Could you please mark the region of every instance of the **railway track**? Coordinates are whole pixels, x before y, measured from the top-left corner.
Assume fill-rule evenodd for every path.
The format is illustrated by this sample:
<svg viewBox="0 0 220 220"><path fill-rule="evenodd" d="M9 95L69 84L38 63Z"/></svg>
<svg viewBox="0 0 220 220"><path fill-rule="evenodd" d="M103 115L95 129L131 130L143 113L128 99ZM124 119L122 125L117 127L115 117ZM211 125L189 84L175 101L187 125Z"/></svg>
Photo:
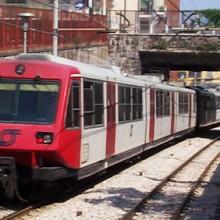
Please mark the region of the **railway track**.
<svg viewBox="0 0 220 220"><path fill-rule="evenodd" d="M15 211L9 214L4 216L5 217L0 218L2 220L10 220L15 219L22 216L23 215L24 215L33 209L39 207L39 205L37 204L33 205L28 205L24 207L17 211Z"/></svg>
<svg viewBox="0 0 220 220"><path fill-rule="evenodd" d="M64 199L72 198L75 196L80 194L84 191L89 188L91 188L99 182L101 182L107 178L109 178L105 176L103 179L103 175L98 181L96 176L95 181L90 179L90 183L89 185L87 181L82 184L81 182L78 187L74 187L74 188L69 187L66 193L66 195L63 195L64 192L61 190L63 192L62 195L58 195L57 193L52 193L52 195L56 195L56 198L50 198L50 201L43 204L42 203L33 204L29 206L29 205L10 214L2 218L0 214L0 219L0 220L13 219L21 219L18 217L22 217L29 216L32 210L38 208L44 207L48 204L52 204L58 200L59 202L59 196L62 202L63 198L66 198ZM180 170L186 166L188 161L189 162L195 160L197 156L202 153L216 142L220 137L219 137L204 147L198 152L192 156L185 162L180 166L173 173L168 176L156 187L142 200L142 204L137 204L133 210L125 215L120 219L134 219L134 217L138 219L138 216L142 211L146 211L145 208L146 210L145 204L149 205L148 201L152 199L159 191L162 187L166 185L166 183L172 180L171 183L176 182L177 182L174 178L173 176L178 174L178 170ZM114 174L110 174L111 177ZM1 214L1 206L0 208L0 212ZM179 210L181 214L181 209L179 209ZM189 196L189 200L190 198L192 196ZM136 213L139 213L137 216ZM184 209L185 205L183 205ZM119 170L116 171L119 172ZM211 167L211 162L210 165ZM68 187L63 187L66 188ZM186 203L187 205L187 200Z"/></svg>
<svg viewBox="0 0 220 220"><path fill-rule="evenodd" d="M163 213L163 218L176 220L180 218L181 214L186 206L190 201L195 191L201 182L202 179L204 178L214 162L220 157L220 150L216 151L216 147L214 144L220 139L220 135L184 162L165 178L150 192L146 194L142 200L134 206L135 207L121 217L120 220L133 220L146 219L151 219L155 218L155 210L161 210L158 212ZM191 181L186 180L186 176L190 176L190 171L195 178L192 177ZM208 155L209 159L205 162L204 155ZM181 191L183 193L178 193L178 188L182 188ZM161 219L160 215L157 219ZM178 194L177 196L174 194Z"/></svg>
<svg viewBox="0 0 220 220"><path fill-rule="evenodd" d="M125 164L127 165L123 165L120 169L116 169L112 168L109 173L96 177L91 177L79 183L74 187L73 186L63 185L65 189L63 192L63 188L59 186L57 190L56 188L54 192L52 192L48 193L47 198L32 204L19 204L15 207L9 206L7 209L7 206L0 206L0 220L14 220L21 217L26 215L33 210L39 208L41 208L49 204L52 204L60 200L71 198L78 195L82 193L87 189L91 188L95 185L105 180L119 172L119 171L124 169L129 166L132 166L129 164Z"/></svg>

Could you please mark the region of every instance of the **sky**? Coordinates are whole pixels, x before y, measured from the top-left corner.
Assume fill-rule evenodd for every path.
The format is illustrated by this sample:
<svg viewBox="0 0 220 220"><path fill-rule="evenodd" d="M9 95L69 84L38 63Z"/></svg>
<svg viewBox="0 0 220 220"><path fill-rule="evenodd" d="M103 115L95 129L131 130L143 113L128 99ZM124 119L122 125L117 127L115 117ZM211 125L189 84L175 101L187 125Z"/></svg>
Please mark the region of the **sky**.
<svg viewBox="0 0 220 220"><path fill-rule="evenodd" d="M215 8L220 9L220 0L180 0L181 4L181 10L195 10L211 8Z"/></svg>

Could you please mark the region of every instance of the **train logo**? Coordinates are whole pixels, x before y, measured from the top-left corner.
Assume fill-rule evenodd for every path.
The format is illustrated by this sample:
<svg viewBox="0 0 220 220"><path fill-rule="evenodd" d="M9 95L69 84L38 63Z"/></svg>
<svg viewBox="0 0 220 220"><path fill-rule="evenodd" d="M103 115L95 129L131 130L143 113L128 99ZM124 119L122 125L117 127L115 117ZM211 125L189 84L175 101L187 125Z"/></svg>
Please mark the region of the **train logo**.
<svg viewBox="0 0 220 220"><path fill-rule="evenodd" d="M7 129L0 132L0 146L9 146L15 143L16 140L16 136L19 135L20 135L20 130L12 129Z"/></svg>

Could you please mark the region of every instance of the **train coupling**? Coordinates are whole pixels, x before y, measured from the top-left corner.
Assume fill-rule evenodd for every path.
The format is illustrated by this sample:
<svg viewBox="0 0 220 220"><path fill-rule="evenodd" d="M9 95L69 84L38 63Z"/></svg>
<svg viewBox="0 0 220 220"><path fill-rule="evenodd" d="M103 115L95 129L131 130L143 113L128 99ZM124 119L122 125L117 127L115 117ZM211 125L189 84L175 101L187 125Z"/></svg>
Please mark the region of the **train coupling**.
<svg viewBox="0 0 220 220"><path fill-rule="evenodd" d="M13 157L0 157L0 194L1 194L8 199L12 199L15 197L17 188L17 175L15 161Z"/></svg>

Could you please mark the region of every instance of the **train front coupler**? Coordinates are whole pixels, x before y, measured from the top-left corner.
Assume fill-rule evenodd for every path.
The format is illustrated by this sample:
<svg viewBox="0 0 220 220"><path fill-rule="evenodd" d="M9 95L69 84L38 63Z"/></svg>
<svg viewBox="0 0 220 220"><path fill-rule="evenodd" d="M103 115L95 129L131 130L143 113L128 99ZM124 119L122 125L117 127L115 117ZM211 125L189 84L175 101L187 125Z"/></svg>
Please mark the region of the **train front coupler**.
<svg viewBox="0 0 220 220"><path fill-rule="evenodd" d="M15 161L13 157L0 157L0 194L2 194L5 198L9 199L13 199L15 197L17 189L17 177Z"/></svg>

